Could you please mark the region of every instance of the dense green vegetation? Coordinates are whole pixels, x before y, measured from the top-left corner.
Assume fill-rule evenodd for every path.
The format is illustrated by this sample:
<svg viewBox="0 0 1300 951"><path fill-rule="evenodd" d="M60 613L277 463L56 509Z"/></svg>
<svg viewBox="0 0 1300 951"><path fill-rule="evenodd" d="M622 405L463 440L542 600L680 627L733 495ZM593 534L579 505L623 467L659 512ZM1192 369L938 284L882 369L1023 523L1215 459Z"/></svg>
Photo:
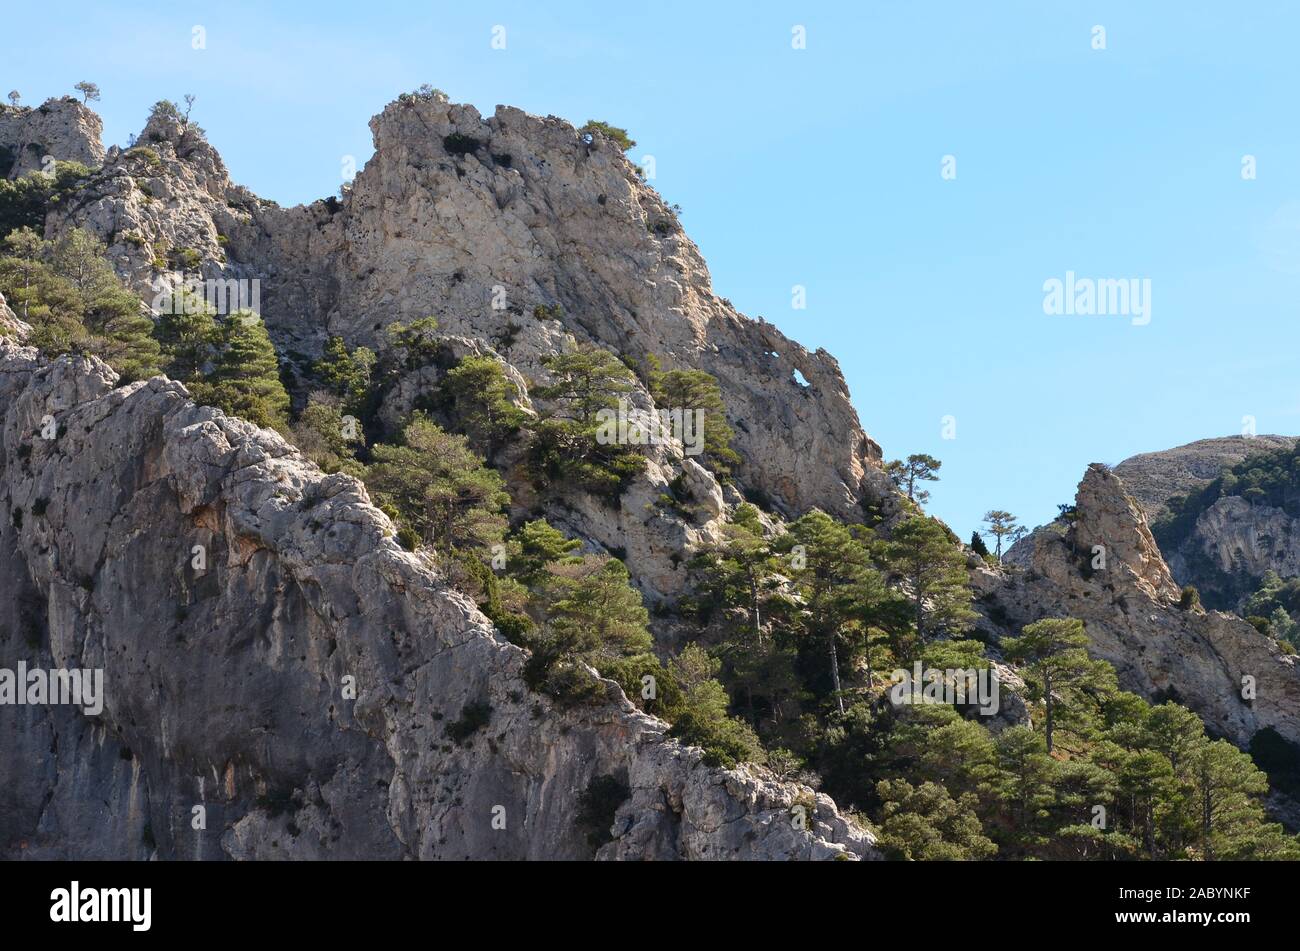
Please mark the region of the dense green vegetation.
<svg viewBox="0 0 1300 951"><path fill-rule="evenodd" d="M0 179L0 239L19 229L28 228L42 233L46 215L51 208L67 201L80 183L94 173L92 169L77 162L55 162L52 175L39 173L26 175L15 180Z"/></svg>
<svg viewBox="0 0 1300 951"><path fill-rule="evenodd" d="M51 354L76 353L99 355L122 375L124 383L147 377L160 369L162 350L152 334L153 324L139 300L122 285L104 258L104 246L84 230L73 229L57 242L46 242L29 228L20 228L7 234L3 243L4 256L0 258L0 289L17 315L34 328L30 342Z"/></svg>
<svg viewBox="0 0 1300 951"><path fill-rule="evenodd" d="M1111 666L1088 657L1081 621L1045 619L1000 644L1007 659L1020 663L1034 728L987 720L967 704L889 704L887 672L920 661L926 668L977 670L990 664L985 645L967 637L971 614L954 543L941 524L917 515L903 521L886 540L813 511L776 536L764 530L758 511L742 505L720 545L695 559L702 581L693 608L707 630L733 710L751 726L781 774L816 780L844 806L858 809L879 828L883 846L898 858L1300 858L1300 844L1266 819L1261 800L1269 781L1244 752L1207 736L1198 716L1172 703L1155 706L1118 689ZM916 598L917 570L944 579L928 596Z"/></svg>
<svg viewBox="0 0 1300 951"><path fill-rule="evenodd" d="M634 374L611 353L589 345L579 345L569 352L551 355L542 361L553 381L533 391L551 406L535 428L531 463L535 484L544 490L554 485L573 483L614 503L645 466L645 458L637 446L629 442L603 441L598 437L601 411L617 412L621 401L626 401L635 384Z"/></svg>

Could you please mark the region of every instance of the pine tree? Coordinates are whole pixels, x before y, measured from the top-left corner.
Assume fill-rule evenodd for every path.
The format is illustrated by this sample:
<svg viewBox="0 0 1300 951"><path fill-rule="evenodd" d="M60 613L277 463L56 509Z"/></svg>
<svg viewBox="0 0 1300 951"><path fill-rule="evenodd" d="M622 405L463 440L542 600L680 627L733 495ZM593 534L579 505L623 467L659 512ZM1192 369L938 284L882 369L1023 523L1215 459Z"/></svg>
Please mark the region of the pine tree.
<svg viewBox="0 0 1300 951"><path fill-rule="evenodd" d="M614 411L635 387L635 378L631 371L609 352L582 343L572 352L554 355L542 361L552 376L552 383L532 390L535 396L550 403L534 431L535 438L529 465L536 485L542 490L559 481L574 484L615 503L632 479L645 469L646 459L635 445L625 444L621 433L613 440L605 438L597 416L603 410Z"/></svg>
<svg viewBox="0 0 1300 951"><path fill-rule="evenodd" d="M990 510L984 515L984 520L988 525L987 534L992 534L996 540L995 556L1001 562L1003 552L1004 540L1009 538L1013 543L1026 533L1026 529L1018 524L1015 516L1005 510Z"/></svg>
<svg viewBox="0 0 1300 951"><path fill-rule="evenodd" d="M400 368L411 370L417 369L430 363L436 358L440 345L437 333L438 323L434 317L428 316L405 324L398 322L388 325L386 331L393 353L398 359Z"/></svg>
<svg viewBox="0 0 1300 951"><path fill-rule="evenodd" d="M757 643L764 641L763 606L772 595L772 581L779 568L771 541L767 538L757 509L748 502L737 507L731 520L723 528L721 543L704 549L691 566L703 572L702 586L711 596L725 607L743 607L748 618L749 630Z"/></svg>
<svg viewBox="0 0 1300 951"><path fill-rule="evenodd" d="M634 389L634 374L610 352L587 344L579 344L574 350L546 357L541 361L552 377L552 383L533 390L538 397L556 404L556 410L547 417L557 417L574 422L585 428L594 424L597 413L603 409L612 409Z"/></svg>
<svg viewBox="0 0 1300 951"><path fill-rule="evenodd" d="M1268 777L1255 766L1250 757L1224 740L1210 740L1206 738L1192 751L1189 764L1199 821L1201 850L1203 859L1300 858L1300 839L1286 836L1280 826L1265 822L1259 799L1268 792Z"/></svg>
<svg viewBox="0 0 1300 951"><path fill-rule="evenodd" d="M1042 842L1041 831L1054 799L1053 786L1059 769L1045 748L1043 740L1030 727L1018 725L1003 730L995 740L998 756L998 775L994 783L995 795L1002 805L1005 838L1023 848L1032 848Z"/></svg>
<svg viewBox="0 0 1300 951"><path fill-rule="evenodd" d="M580 540L568 538L542 518L524 523L512 537L506 571L521 583L531 588L540 584L546 579L548 566L577 563L582 559L572 553L581 547Z"/></svg>
<svg viewBox="0 0 1300 951"><path fill-rule="evenodd" d="M917 482L932 481L940 481L935 473L941 468L942 462L927 454L910 454L905 461L895 460L886 463L885 470L900 490L905 492L909 500L921 503L928 501L931 493L917 487Z"/></svg>
<svg viewBox="0 0 1300 951"><path fill-rule="evenodd" d="M727 419L726 408L717 379L706 372L699 370L675 370L664 373L651 372L651 393L658 409L684 413L698 411L703 415L703 464L724 482L742 459L730 445L736 436Z"/></svg>
<svg viewBox="0 0 1300 951"><path fill-rule="evenodd" d="M418 534L421 540L447 559L487 548L502 541L506 525L503 511L510 501L499 474L484 465L482 458L473 453L463 436L447 433L421 413L416 413L402 430L402 445L376 444L372 450L373 463L366 469L365 482L381 501L395 508L403 524Z"/></svg>
<svg viewBox="0 0 1300 951"><path fill-rule="evenodd" d="M1056 714L1063 698L1067 698L1075 686L1082 682L1089 682L1092 687L1099 689L1114 681L1114 672L1107 663L1092 661L1085 650L1090 643L1081 620L1070 618L1050 618L1024 626L1021 637L1004 639L1002 643L1004 654L1011 660L1028 665L1024 672L1027 680L1032 681L1045 706L1045 720L1044 733L1047 752L1052 752Z"/></svg>
<svg viewBox="0 0 1300 951"><path fill-rule="evenodd" d="M171 297L171 307L156 315L154 334L162 349L166 373L172 378L188 384L201 380L203 370L213 355L215 347L221 338L212 307L192 292L182 289Z"/></svg>
<svg viewBox="0 0 1300 951"><path fill-rule="evenodd" d="M782 541L782 550L790 552L794 578L803 601L802 622L812 640L824 645L829 663L832 691L839 713L845 712L841 676L840 645L845 646L851 656L865 649L870 628L890 607L891 597L880 574L872 566L867 548L849 529L819 510L814 510L790 525L788 535Z"/></svg>
<svg viewBox="0 0 1300 951"><path fill-rule="evenodd" d="M326 344L322 357L314 364L313 371L322 384L332 392L345 400L348 407L357 407L365 398L371 386L372 372L376 362L376 356L370 349L363 346L349 351L341 336L330 336Z"/></svg>
<svg viewBox="0 0 1300 951"><path fill-rule="evenodd" d="M218 326L217 346L210 373L190 387L197 401L217 406L226 412L262 426L288 431L289 398L280 379L277 355L266 329L259 317L250 311L240 311L228 315Z"/></svg>
<svg viewBox="0 0 1300 951"><path fill-rule="evenodd" d="M975 809L977 801L973 795L965 794L954 800L940 784L925 781L917 787L901 779L879 782L876 792L882 803L881 843L886 851L903 860L939 861L976 860L989 858L998 851L996 845L985 835Z"/></svg>
<svg viewBox="0 0 1300 951"><path fill-rule="evenodd" d="M345 420L336 401L327 394L314 394L292 428L293 444L326 473L340 472L364 479L365 468L356 458L355 449L363 444L364 438L355 422Z"/></svg>
<svg viewBox="0 0 1300 951"><path fill-rule="evenodd" d="M964 556L953 537L939 521L923 516L910 516L896 526L890 539L882 548L891 571L906 581L916 635L920 641L944 631L956 632L964 629L976 616L971 606L971 594Z"/></svg>
<svg viewBox="0 0 1300 951"><path fill-rule="evenodd" d="M467 356L443 378L443 387L451 402L456 420L475 448L490 459L524 424L530 417L512 402L520 395L507 376L499 360L486 356Z"/></svg>
<svg viewBox="0 0 1300 951"><path fill-rule="evenodd" d="M757 737L748 725L728 714L729 700L724 687L715 679L721 664L697 644L689 644L670 663L670 672L682 691L681 708L672 712L673 724L670 734L689 744L702 747L705 751L705 763L730 769L739 761L762 761L763 753Z"/></svg>

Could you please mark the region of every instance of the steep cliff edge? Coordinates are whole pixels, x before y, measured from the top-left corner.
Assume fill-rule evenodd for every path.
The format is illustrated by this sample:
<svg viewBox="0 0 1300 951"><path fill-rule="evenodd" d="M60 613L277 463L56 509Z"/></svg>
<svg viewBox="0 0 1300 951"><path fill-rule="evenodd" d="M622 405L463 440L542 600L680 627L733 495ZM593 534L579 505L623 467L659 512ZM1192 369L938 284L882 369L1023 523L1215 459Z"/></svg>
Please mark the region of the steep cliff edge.
<svg viewBox="0 0 1300 951"><path fill-rule="evenodd" d="M260 858L580 858L599 848L601 858L811 858L875 856L871 837L840 817L828 797L768 779L762 769L717 770L664 735L664 723L639 713L610 682L607 705L563 710L524 686L522 651L502 640L468 600L445 588L426 564L391 540L391 525L351 477L322 475L276 435L190 402L182 386L161 378L115 388L115 375L100 362L65 357L47 365L34 352L0 340L0 508L0 580L8 596L0 606L0 667L103 668L103 713L94 717L67 705L5 706L3 716L19 723L0 732L0 854L5 857ZM585 793L601 782L623 791L610 830L592 824ZM195 829L196 806L203 806L207 829Z"/></svg>
<svg viewBox="0 0 1300 951"><path fill-rule="evenodd" d="M1181 603L1180 592L1151 534L1143 510L1114 472L1093 464L1080 482L1072 524L1057 522L1039 529L1013 547L1004 570L979 570L974 575L984 611L998 627L1012 632L1039 618L1070 616L1084 620L1093 654L1115 665L1122 686L1151 699L1174 699L1198 713L1212 731L1247 749L1258 731L1270 727L1291 743L1300 743L1300 659L1285 654L1277 643L1237 616Z"/></svg>

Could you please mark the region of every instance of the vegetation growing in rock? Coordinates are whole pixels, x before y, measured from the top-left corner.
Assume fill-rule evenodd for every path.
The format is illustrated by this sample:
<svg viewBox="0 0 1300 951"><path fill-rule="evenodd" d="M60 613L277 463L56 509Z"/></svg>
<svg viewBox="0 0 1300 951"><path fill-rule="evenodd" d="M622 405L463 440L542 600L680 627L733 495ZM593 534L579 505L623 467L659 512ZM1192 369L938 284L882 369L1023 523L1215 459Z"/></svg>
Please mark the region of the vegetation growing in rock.
<svg viewBox="0 0 1300 951"><path fill-rule="evenodd" d="M41 173L27 174L15 180L0 180L0 238L4 238L17 229L30 228L41 234L44 230L45 217L51 207L65 202L75 191L79 183L94 173L92 169L79 163L60 161L55 163L52 176Z"/></svg>
<svg viewBox="0 0 1300 951"><path fill-rule="evenodd" d="M9 233L4 240L5 257L0 258L0 289L18 316L33 327L31 342L50 354L77 353L98 355L116 369L126 382L146 378L160 370L162 356L158 342L153 337L153 322L143 313L141 302L127 290L104 259L104 246L88 232L73 228L54 243L44 241L31 229L23 228Z"/></svg>
<svg viewBox="0 0 1300 951"><path fill-rule="evenodd" d="M637 143L629 137L626 130L598 120L589 120L579 131L580 135L590 140L593 133L599 133L612 140L624 151L634 148Z"/></svg>
<svg viewBox="0 0 1300 951"><path fill-rule="evenodd" d="M532 390L546 404L534 433L531 467L535 483L542 489L569 481L614 502L629 482L645 468L645 459L637 446L618 440L601 439L601 411L617 412L626 404L635 384L634 374L610 352L590 345L579 345L571 351L550 356L541 361L551 376L551 382Z"/></svg>

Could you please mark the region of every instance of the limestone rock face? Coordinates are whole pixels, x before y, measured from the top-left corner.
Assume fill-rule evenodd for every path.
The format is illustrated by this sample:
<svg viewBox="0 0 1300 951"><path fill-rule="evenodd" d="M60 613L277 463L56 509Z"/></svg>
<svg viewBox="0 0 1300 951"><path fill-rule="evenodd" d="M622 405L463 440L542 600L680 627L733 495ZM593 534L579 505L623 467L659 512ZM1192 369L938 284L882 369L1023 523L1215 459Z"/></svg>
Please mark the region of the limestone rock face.
<svg viewBox="0 0 1300 951"><path fill-rule="evenodd" d="M1290 742L1300 742L1300 666L1273 641L1236 615L1179 606L1179 591L1152 538L1143 512L1116 474L1094 464L1079 485L1074 524L1046 526L1017 543L1005 570L979 569L973 576L983 609L1006 633L1017 634L1024 625L1049 616L1082 618L1092 643L1090 652L1116 666L1121 686L1155 700L1173 699L1201 714L1209 729L1246 748L1257 731L1270 726ZM1105 546L1104 567L1094 567L1095 544ZM1254 697L1243 696L1243 686L1252 686Z"/></svg>
<svg viewBox="0 0 1300 951"><path fill-rule="evenodd" d="M46 156L58 161L74 161L91 166L101 164L105 154L102 142L102 122L98 115L77 100L70 98L51 99L36 108L0 106L0 149L9 153L9 168L0 163L0 175L15 179L34 171L44 170Z"/></svg>
<svg viewBox="0 0 1300 951"><path fill-rule="evenodd" d="M1249 593L1267 571L1274 571L1284 578L1293 578L1300 574L1300 520L1277 507L1261 504L1253 504L1240 496L1224 496L1207 508L1198 517L1190 537L1170 554L1170 566L1175 575L1185 577L1194 585L1206 573L1207 566L1228 578L1236 577L1240 582L1225 592L1229 601L1236 592ZM1206 588L1215 583L1207 580Z"/></svg>
<svg viewBox="0 0 1300 951"><path fill-rule="evenodd" d="M598 133L586 138L566 122L502 107L486 121L473 107L415 98L393 103L371 122L377 151L342 197L284 210L232 184L218 155L198 130L166 116L153 116L132 150L113 150L77 201L47 219L47 237L78 226L101 236L120 275L148 301L187 278L256 283L260 311L284 360L305 372L330 335L383 351L388 324L434 315L453 350L491 354L524 386L548 381L543 359L587 341L640 365L652 353L668 368L700 368L718 377L742 462L735 472L741 484L790 516L815 506L849 519L861 519L861 500L889 505L895 492L879 466L880 448L861 430L836 360L822 350L812 354L764 322L746 319L713 293L706 265L667 205L644 183L616 145ZM699 545L716 539L727 512L718 482L671 443L648 447L648 469L613 507L570 486L539 502L521 478L510 481L519 511L541 511L555 525L624 558L637 585L652 603L671 601L683 592L686 560ZM405 379L385 409L391 425L439 378L433 371ZM659 505L678 475L691 490L690 513ZM630 399L633 414L654 413L654 400L640 383Z"/></svg>
<svg viewBox="0 0 1300 951"><path fill-rule="evenodd" d="M714 769L664 735L665 724L638 711L610 681L606 704L565 710L529 690L521 676L525 653L501 639L472 603L447 588L430 566L392 541L392 526L349 476L323 475L275 434L192 403L181 385L160 377L117 388L115 375L99 361L65 357L46 364L35 352L0 341L0 639L0 667L103 669L103 711L95 717L67 704L0 707L0 858L576 858L592 856L594 832L603 858L876 858L873 839L807 788L773 781L761 768ZM608 831L583 827L583 793L604 776L627 788ZM206 831L191 827L197 805L204 808Z"/></svg>
<svg viewBox="0 0 1300 951"><path fill-rule="evenodd" d="M110 153L99 196L48 224L50 233L72 226L90 227L109 243L121 273L143 294L151 285L157 246L196 251L202 276L259 280L263 316L282 353L316 356L329 334L382 350L388 323L435 315L448 335L479 338L530 380L545 379L540 359L582 339L637 361L652 353L672 368L701 368L718 377L742 458L739 479L794 515L814 506L857 519L859 499L891 494L878 465L881 450L861 429L836 360L824 351L809 352L767 323L747 319L714 293L705 263L670 209L604 135L585 136L565 121L501 107L487 120L472 107L414 98L390 104L371 124L377 150L342 198L284 210L232 185L218 156L200 135L172 122L150 120L137 149Z"/></svg>
<svg viewBox="0 0 1300 951"><path fill-rule="evenodd" d="M1098 465L1092 465L1080 483L1076 497L1077 518L1075 528L1076 548L1091 555L1103 554L1108 568L1113 563L1127 585L1140 591L1157 603L1168 603L1179 598L1180 591L1163 559L1141 508L1125 490L1121 481L1114 473Z"/></svg>
<svg viewBox="0 0 1300 951"><path fill-rule="evenodd" d="M30 327L21 320L8 305L3 294L0 294L0 336L9 336L19 341L23 340L30 331Z"/></svg>

